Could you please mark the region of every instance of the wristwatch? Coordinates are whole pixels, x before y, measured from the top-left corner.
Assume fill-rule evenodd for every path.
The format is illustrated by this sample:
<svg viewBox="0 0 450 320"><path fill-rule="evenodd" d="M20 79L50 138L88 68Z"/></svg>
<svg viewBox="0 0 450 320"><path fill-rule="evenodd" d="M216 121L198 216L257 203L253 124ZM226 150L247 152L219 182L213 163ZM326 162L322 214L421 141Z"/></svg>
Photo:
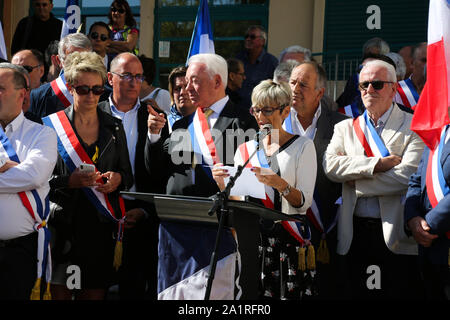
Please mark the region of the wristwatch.
<svg viewBox="0 0 450 320"><path fill-rule="evenodd" d="M282 191L281 190L281 195L285 197L288 196L291 191L291 186L288 184L286 188Z"/></svg>

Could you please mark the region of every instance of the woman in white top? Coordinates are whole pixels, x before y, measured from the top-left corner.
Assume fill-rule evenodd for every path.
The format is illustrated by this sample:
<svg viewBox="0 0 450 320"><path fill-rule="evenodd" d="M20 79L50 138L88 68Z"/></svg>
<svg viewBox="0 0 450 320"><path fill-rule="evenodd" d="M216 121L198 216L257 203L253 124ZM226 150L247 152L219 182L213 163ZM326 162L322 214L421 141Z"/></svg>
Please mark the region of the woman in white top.
<svg viewBox="0 0 450 320"><path fill-rule="evenodd" d="M283 122L288 116L290 111L291 91L287 84L265 80L255 87L252 94L252 103L251 112L254 116L260 128L269 123L272 127L271 133L260 142L262 148L252 159L249 166L255 173L259 181L265 185L266 193L266 199L259 199L249 198L250 201L256 201L266 206L290 215L304 215L311 205L312 201L317 169L315 148L312 140L288 133L282 127ZM298 267L298 254L299 248L307 244L303 240L308 238L308 228L304 224L298 225L300 232L296 235L294 230L284 223L271 223L266 221L261 224L262 244L261 258L264 262L261 293L263 298L275 298L292 299L299 298L304 291L301 287L306 287L303 275L293 276L296 272ZM252 139L238 148L235 155L235 166L244 164L247 159L253 152L258 142ZM224 178L228 176L227 171L220 168L222 164L217 164L213 170L213 176L222 191L225 187ZM286 257L281 263L279 257Z"/></svg>

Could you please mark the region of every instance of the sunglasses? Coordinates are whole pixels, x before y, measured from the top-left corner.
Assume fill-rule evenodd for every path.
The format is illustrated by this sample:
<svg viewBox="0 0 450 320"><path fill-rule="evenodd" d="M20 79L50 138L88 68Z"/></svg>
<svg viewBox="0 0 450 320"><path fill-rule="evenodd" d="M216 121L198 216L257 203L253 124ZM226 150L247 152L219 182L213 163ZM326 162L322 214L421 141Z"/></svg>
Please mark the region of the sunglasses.
<svg viewBox="0 0 450 320"><path fill-rule="evenodd" d="M43 64L39 64L35 66L29 66L25 65L21 66L26 70L27 70L28 73L30 73L36 68L40 67Z"/></svg>
<svg viewBox="0 0 450 320"><path fill-rule="evenodd" d="M120 77L122 81L123 80L124 80L128 82L134 81L132 80L135 79L137 80L135 81L142 82L145 80L145 76L141 74L139 74L133 75L128 73L124 74L120 74L115 72L111 72L111 73L116 75Z"/></svg>
<svg viewBox="0 0 450 320"><path fill-rule="evenodd" d="M376 90L381 90L384 86L385 83L392 83L390 84L394 83L390 81L367 81L359 83L359 86L360 90L367 90L370 84Z"/></svg>
<svg viewBox="0 0 450 320"><path fill-rule="evenodd" d="M264 116L271 116L276 110L280 110L284 109L287 105L283 105L281 106L276 108L268 107L258 108L256 107L252 107L250 108L250 112L254 117L257 113L262 112Z"/></svg>
<svg viewBox="0 0 450 320"><path fill-rule="evenodd" d="M90 38L94 39L95 40L99 39L100 37L100 40L104 42L105 41L109 39L109 37L103 34L100 35L96 32L94 32L90 34Z"/></svg>
<svg viewBox="0 0 450 320"><path fill-rule="evenodd" d="M91 90L93 94L98 96L103 94L105 90L103 86L96 86L90 87L86 85L84 85L75 87L74 88L78 95L88 95Z"/></svg>
<svg viewBox="0 0 450 320"><path fill-rule="evenodd" d="M246 34L245 37L245 39L250 38L252 40L253 40L260 37L261 36L257 36L253 34L249 35L251 34Z"/></svg>
<svg viewBox="0 0 450 320"><path fill-rule="evenodd" d="M115 7L111 7L111 12L119 12L117 13L121 14L125 13L125 10L121 8L120 9Z"/></svg>

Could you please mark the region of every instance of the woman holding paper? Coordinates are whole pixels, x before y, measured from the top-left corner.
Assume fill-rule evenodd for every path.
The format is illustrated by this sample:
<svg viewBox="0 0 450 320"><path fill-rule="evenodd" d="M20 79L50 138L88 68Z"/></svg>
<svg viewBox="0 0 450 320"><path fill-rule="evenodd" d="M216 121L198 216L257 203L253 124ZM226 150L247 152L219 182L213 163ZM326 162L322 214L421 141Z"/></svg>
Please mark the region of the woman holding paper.
<svg viewBox="0 0 450 320"><path fill-rule="evenodd" d="M60 156L50 183L51 189L50 200L57 205L51 224L55 231L56 238L53 252L54 262L52 294L57 299L71 299L72 293L66 285L67 277L78 271L78 284L82 285L75 298L86 300L91 299L104 299L106 291L110 283L113 266L114 247L116 242L118 226L123 222L124 207L118 191L132 187L133 179L124 130L120 121L100 110L97 105L106 80L106 69L100 56L93 52L75 52L66 58L64 68L68 88L74 98L74 104L63 111L55 113L43 119L44 124L53 128L58 136L58 149ZM70 265L76 265L80 269L66 269Z"/></svg>
<svg viewBox="0 0 450 320"><path fill-rule="evenodd" d="M282 128L283 120L288 117L290 110L291 92L289 87L283 83L276 83L271 80L265 80L255 87L252 94L252 103L251 112L254 116L260 128L269 123L273 128L270 132L260 143L261 148L251 159L247 167L251 167L257 178L265 187L266 195L265 199L248 199L261 203L265 206L290 215L304 215L312 202L317 169L315 148L312 140L289 133ZM264 262L261 296L265 298L283 298L290 299L299 298L302 291L301 286L307 287L305 277L296 271L300 268L298 264L299 255L308 244L308 227L302 224L279 222L272 224L268 222L262 222L261 229L263 248L261 256ZM258 141L253 140L239 146L235 156L235 166L243 165L258 145ZM212 170L213 176L222 191L225 187L225 178L229 176L222 164L217 164ZM279 264L278 253L283 261Z"/></svg>

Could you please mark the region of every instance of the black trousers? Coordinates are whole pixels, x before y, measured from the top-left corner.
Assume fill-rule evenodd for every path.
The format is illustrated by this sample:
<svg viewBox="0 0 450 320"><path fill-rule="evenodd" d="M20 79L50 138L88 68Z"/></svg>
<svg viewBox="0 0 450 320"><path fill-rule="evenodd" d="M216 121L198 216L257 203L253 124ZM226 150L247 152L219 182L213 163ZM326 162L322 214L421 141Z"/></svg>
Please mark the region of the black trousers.
<svg viewBox="0 0 450 320"><path fill-rule="evenodd" d="M420 277L418 257L414 255L406 255L396 254L389 250L385 243L382 228L381 219L362 218L354 217L353 222L353 236L351 248L345 258L342 272L346 272L346 278L349 282L348 291L348 297L352 299L424 299L424 291L422 282Z"/></svg>
<svg viewBox="0 0 450 320"><path fill-rule="evenodd" d="M36 280L37 270L37 233L34 232L29 235L11 240L5 241L0 240L0 300L29 300L32 289Z"/></svg>

